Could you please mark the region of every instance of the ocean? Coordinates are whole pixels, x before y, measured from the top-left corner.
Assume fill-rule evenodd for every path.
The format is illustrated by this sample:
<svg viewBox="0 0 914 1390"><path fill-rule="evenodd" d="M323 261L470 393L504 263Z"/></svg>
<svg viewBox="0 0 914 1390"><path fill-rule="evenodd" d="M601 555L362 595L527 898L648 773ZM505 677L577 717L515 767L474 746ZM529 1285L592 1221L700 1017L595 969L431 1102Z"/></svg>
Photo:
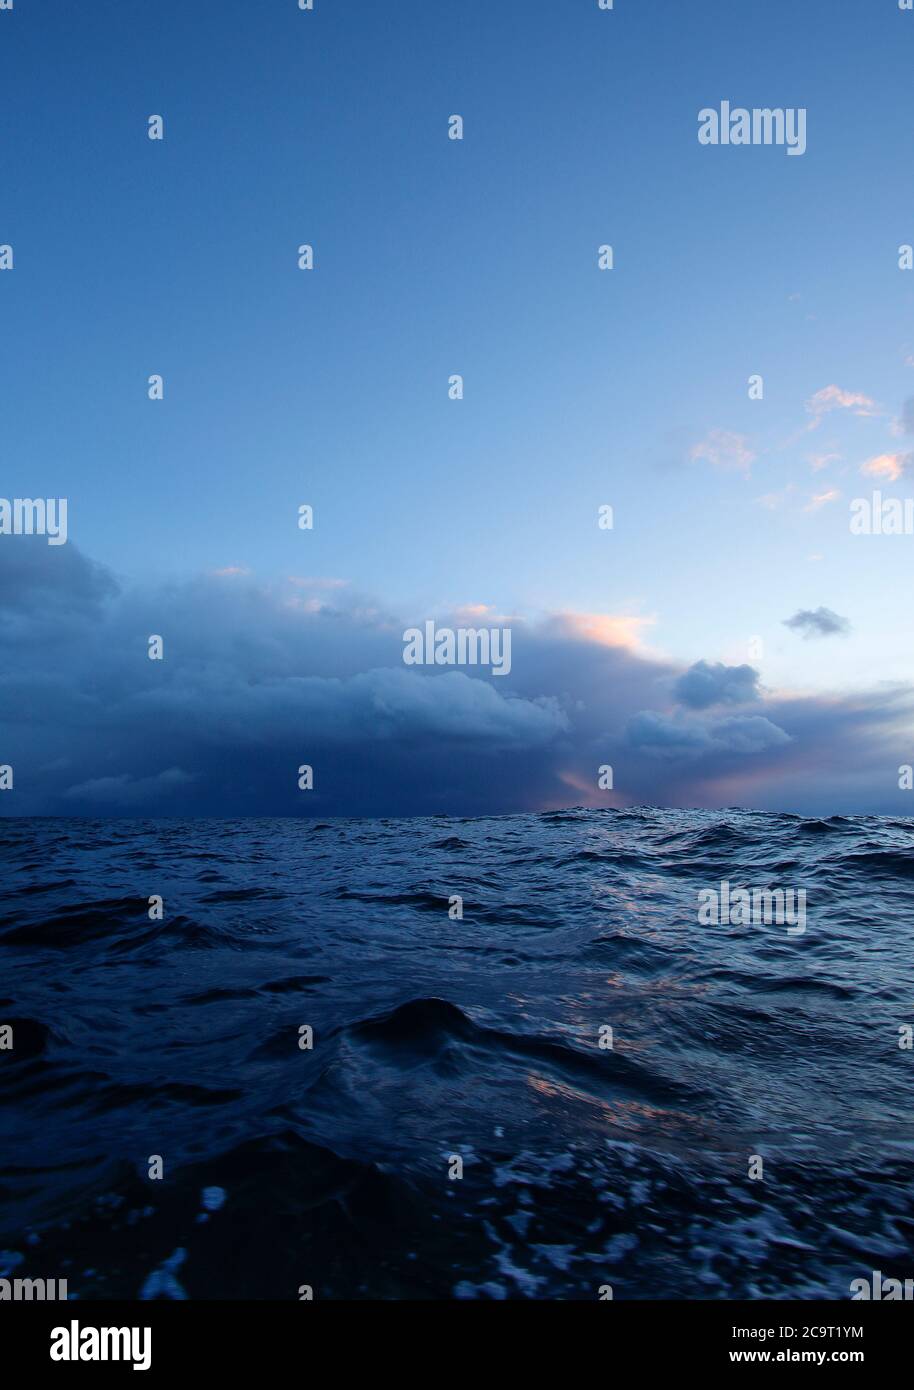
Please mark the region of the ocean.
<svg viewBox="0 0 914 1390"><path fill-rule="evenodd" d="M474 819L0 820L0 1277L66 1278L71 1299L602 1299L848 1298L855 1278L914 1276L914 1058L905 1029L914 1025L914 822L902 819L645 809L567 811ZM702 894L722 901L745 888L803 893L803 917L699 920Z"/></svg>

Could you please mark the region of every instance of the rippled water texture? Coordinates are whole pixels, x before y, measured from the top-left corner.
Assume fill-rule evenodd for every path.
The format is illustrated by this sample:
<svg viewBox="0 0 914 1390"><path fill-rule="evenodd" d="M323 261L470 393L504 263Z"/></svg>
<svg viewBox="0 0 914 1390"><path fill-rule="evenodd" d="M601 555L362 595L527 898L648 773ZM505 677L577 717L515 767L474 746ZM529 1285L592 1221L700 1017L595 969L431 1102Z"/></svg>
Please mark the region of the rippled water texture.
<svg viewBox="0 0 914 1390"><path fill-rule="evenodd" d="M785 815L635 810L406 821L1 821L0 1023L13 1023L15 1047L0 1056L0 1274L66 1279L76 1297L294 1298L308 1284L316 1297L596 1298L603 1283L622 1298L848 1297L849 1280L871 1272L914 1276L914 1053L899 1048L899 1027L914 1022L914 840L912 822L871 817L811 820ZM806 889L807 931L792 937L783 926L698 926L698 891L730 884ZM151 894L164 896L164 921L148 920ZM163 1156L164 1180L148 1179L148 1156ZM764 1157L764 1181L748 1179L751 1154ZM452 894L464 897L463 921L447 915ZM300 1026L314 1028L313 1050L299 1049ZM598 1047L602 1025L613 1027L614 1049ZM463 1158L464 1178L450 1180L451 1155Z"/></svg>

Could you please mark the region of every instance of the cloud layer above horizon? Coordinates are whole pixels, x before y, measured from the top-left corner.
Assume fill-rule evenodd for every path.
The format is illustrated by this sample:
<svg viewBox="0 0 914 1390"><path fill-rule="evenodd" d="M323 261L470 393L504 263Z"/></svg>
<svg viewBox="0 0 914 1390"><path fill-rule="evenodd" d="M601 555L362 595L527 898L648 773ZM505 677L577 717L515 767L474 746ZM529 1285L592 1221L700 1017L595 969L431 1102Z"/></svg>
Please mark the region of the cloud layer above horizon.
<svg viewBox="0 0 914 1390"><path fill-rule="evenodd" d="M700 657L687 669L641 646L639 622L618 615L565 613L530 621L500 618L478 607L451 614L396 615L339 580L293 579L270 586L237 569L154 586L125 584L71 545L50 549L40 537L19 537L0 548L0 762L14 769L14 790L0 798L4 814L117 815L475 815L579 805L743 806L804 812L909 813L896 771L908 758L914 688L895 685L826 697L767 693L752 665L728 666ZM512 627L511 674L496 679L480 668L406 667L402 661L404 629L434 616L439 625ZM164 638L164 660L149 660L147 643L153 633ZM314 790L298 790L298 768L314 767ZM599 768L612 766L614 790L599 790Z"/></svg>

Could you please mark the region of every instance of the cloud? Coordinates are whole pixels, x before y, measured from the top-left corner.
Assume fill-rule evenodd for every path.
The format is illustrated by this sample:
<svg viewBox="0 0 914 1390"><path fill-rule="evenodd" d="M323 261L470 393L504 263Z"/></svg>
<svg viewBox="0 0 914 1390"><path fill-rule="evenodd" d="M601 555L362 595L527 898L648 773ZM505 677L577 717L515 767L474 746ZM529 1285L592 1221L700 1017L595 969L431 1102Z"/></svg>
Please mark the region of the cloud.
<svg viewBox="0 0 914 1390"><path fill-rule="evenodd" d="M644 628L654 623L652 618L586 613L563 612L553 615L548 621L552 631L563 636L611 647L635 648L641 643Z"/></svg>
<svg viewBox="0 0 914 1390"><path fill-rule="evenodd" d="M692 447L689 456L694 461L705 461L724 471L738 472L747 477L750 475L751 467L757 456L745 436L719 429L713 429L703 440Z"/></svg>
<svg viewBox="0 0 914 1390"><path fill-rule="evenodd" d="M902 477L914 461L914 455L888 454L883 454L870 459L861 466L860 470L861 474L891 482L896 482Z"/></svg>
<svg viewBox="0 0 914 1390"><path fill-rule="evenodd" d="M111 805L122 807L144 807L152 803L161 804L163 800L167 801L169 793L176 792L194 780L193 776L178 768L170 768L157 775L144 778L133 778L128 774L92 779L67 789L64 796L68 799L104 807Z"/></svg>
<svg viewBox="0 0 914 1390"><path fill-rule="evenodd" d="M711 752L735 753L741 755L757 754L790 743L790 735L763 716L731 716L710 722L646 711L634 717L627 726L627 740L632 747L660 756L693 757Z"/></svg>
<svg viewBox="0 0 914 1390"><path fill-rule="evenodd" d="M841 495L840 491L834 489L830 489L822 493L812 495L804 510L808 512L816 511L820 509L824 506L839 499Z"/></svg>
<svg viewBox="0 0 914 1390"><path fill-rule="evenodd" d="M771 511L779 510L795 499L797 491L795 484L789 483L779 491L763 495L755 499L757 504ZM842 497L840 491L836 489L827 489L821 493L811 495L806 505L801 509L805 512L814 512Z"/></svg>
<svg viewBox="0 0 914 1390"><path fill-rule="evenodd" d="M703 660L694 664L674 685L674 694L678 702L692 709L704 709L716 704L745 703L760 699L758 672L748 665L728 666L718 662L711 664Z"/></svg>
<svg viewBox="0 0 914 1390"><path fill-rule="evenodd" d="M781 509L794 496L796 489L794 483L789 483L782 490L762 495L755 499L757 505L763 506L768 510L775 511Z"/></svg>
<svg viewBox="0 0 914 1390"><path fill-rule="evenodd" d="M784 621L784 625L802 634L805 640L834 635L846 635L852 630L848 620L838 615L828 608L820 607L815 610L800 610L790 618Z"/></svg>
<svg viewBox="0 0 914 1390"><path fill-rule="evenodd" d="M493 751L537 748L567 728L566 716L550 697L529 701L504 694L491 685L454 669L423 674L403 666L391 669L377 669L346 677L300 676L290 672L259 681L224 670L217 680L209 680L205 707L200 700L198 687L184 682L144 694L138 707L175 731L192 731L201 742L258 746L266 735L278 741L304 738L323 747L427 738L453 744L476 743Z"/></svg>
<svg viewBox="0 0 914 1390"><path fill-rule="evenodd" d="M481 668L405 668L402 631L429 618L455 627L455 613L391 612L381 600L344 585L265 584L253 576L196 576L152 585L121 582L72 547L47 547L41 538L15 537L0 545L0 761L14 765L15 789L0 796L0 814L197 816L489 814L570 804L708 806L738 803L787 809L889 810L899 795L891 772L909 751L914 688L787 698L764 691L754 669L698 659L688 667L653 654L645 641L647 619L618 614L565 612L530 621L512 617L512 672L496 679ZM164 661L149 661L146 642L153 632L164 638ZM314 791L298 790L300 765L314 767ZM599 767L613 766L615 792L599 790ZM463 611L484 622L499 610L470 603Z"/></svg>
<svg viewBox="0 0 914 1390"><path fill-rule="evenodd" d="M814 417L811 428L815 428L825 415L837 409L850 410L857 416L868 417L878 415L879 409L875 401L861 393L846 391L833 384L816 392L806 403L806 411Z"/></svg>
<svg viewBox="0 0 914 1390"><path fill-rule="evenodd" d="M49 607L59 614L65 612L72 616L92 616L120 592L120 584L109 571L83 555L72 543L55 548L57 553L52 564L31 537L21 536L3 543L0 591L0 615L9 618L14 614L22 618L37 618Z"/></svg>

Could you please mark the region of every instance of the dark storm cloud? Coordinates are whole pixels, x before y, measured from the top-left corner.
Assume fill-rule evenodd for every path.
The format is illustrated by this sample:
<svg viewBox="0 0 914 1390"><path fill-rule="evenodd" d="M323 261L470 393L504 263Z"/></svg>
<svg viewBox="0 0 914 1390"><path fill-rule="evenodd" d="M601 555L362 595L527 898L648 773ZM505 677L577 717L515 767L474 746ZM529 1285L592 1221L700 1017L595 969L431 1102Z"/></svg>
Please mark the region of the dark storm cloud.
<svg viewBox="0 0 914 1390"><path fill-rule="evenodd" d="M784 625L802 634L804 640L835 635L847 635L851 629L849 621L824 606L814 610L801 610L788 619L784 620Z"/></svg>
<svg viewBox="0 0 914 1390"><path fill-rule="evenodd" d="M679 755L692 756L713 752L757 753L786 744L791 740L783 729L761 716L730 716L711 722L673 718L651 711L644 711L628 722L627 735L630 746L662 757L672 752Z"/></svg>
<svg viewBox="0 0 914 1390"><path fill-rule="evenodd" d="M693 709L705 709L716 704L746 703L756 700L761 696L758 688L759 674L750 665L728 666L721 663L709 663L703 660L694 664L675 684L674 693L679 703Z"/></svg>
<svg viewBox="0 0 914 1390"><path fill-rule="evenodd" d="M0 675L0 762L14 765L15 789L1 808L7 812L121 813L371 812L377 809L450 809L447 801L499 796L497 779L490 786L492 765L538 755L568 733L571 724L559 701L547 693L528 698L456 669L413 670L402 664L404 624L350 590L300 580L272 589L238 575L202 577L153 589L124 587L70 546L52 553L17 536L18 548L0 547L0 636L8 658ZM306 798L296 784L300 764L314 766L316 790ZM164 639L164 661L150 661L146 644L153 634Z"/></svg>
<svg viewBox="0 0 914 1390"><path fill-rule="evenodd" d="M119 584L106 569L87 558L71 544L57 548L52 560L44 542L29 536L16 536L5 541L0 555L0 612L10 620L14 615L40 620L45 611L90 614L119 592Z"/></svg>
<svg viewBox="0 0 914 1390"><path fill-rule="evenodd" d="M849 809L886 809L893 804L893 768L908 745L912 698L907 688L860 696L783 701L760 693L755 670L699 661L689 669L652 657L638 645L638 624L629 619L567 613L532 625L513 618L511 675L496 678L479 668L406 667L402 661L404 629L432 614L396 615L337 581L293 580L269 586L234 571L152 587L122 584L71 546L49 548L36 537L0 544L0 763L14 766L14 791L0 793L3 814L128 815L304 815L477 814L572 804L771 805L800 810L826 789L846 791ZM476 611L436 616L440 625L482 627L499 621ZM154 634L164 639L164 661L149 661L146 642ZM298 791L298 767L314 767L314 791ZM598 790L599 768L610 764L616 791ZM752 700L752 713L732 712L733 704Z"/></svg>

